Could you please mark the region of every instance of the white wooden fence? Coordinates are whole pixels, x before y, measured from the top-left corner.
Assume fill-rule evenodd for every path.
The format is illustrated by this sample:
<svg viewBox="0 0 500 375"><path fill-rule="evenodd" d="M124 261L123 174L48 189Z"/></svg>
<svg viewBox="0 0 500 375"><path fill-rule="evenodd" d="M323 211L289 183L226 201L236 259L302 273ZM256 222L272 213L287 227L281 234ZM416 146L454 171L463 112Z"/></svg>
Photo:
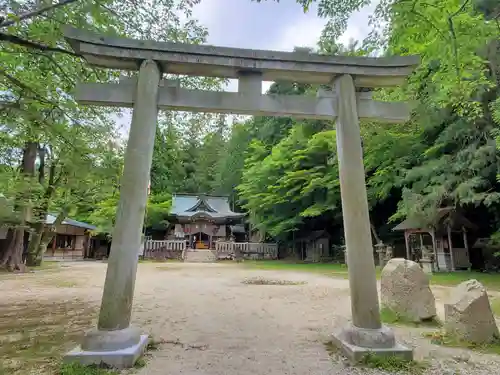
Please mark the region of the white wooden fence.
<svg viewBox="0 0 500 375"><path fill-rule="evenodd" d="M186 241L182 240L147 240L144 244L144 250L142 255L146 258L152 258L175 259L181 259L183 253L186 249Z"/></svg>
<svg viewBox="0 0 500 375"><path fill-rule="evenodd" d="M245 258L262 259L277 259L278 251L277 244L269 243L249 243L227 242L216 242L215 247L215 253L218 259L231 258L238 250ZM141 254L144 258L165 259L182 259L187 248L185 240L147 240L144 244L143 250Z"/></svg>
<svg viewBox="0 0 500 375"><path fill-rule="evenodd" d="M238 250L245 258L268 259L276 259L278 254L277 244L267 243L249 243L227 242L216 242L215 248L217 257L220 258L228 257L230 255L234 255Z"/></svg>

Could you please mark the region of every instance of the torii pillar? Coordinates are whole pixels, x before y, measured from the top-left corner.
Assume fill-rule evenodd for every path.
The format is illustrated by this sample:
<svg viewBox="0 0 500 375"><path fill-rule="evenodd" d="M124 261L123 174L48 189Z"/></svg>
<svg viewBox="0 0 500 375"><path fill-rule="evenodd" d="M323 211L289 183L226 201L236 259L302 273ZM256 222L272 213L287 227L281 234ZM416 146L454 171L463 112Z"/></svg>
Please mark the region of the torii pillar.
<svg viewBox="0 0 500 375"><path fill-rule="evenodd" d="M370 224L361 139L354 82L352 76L346 74L341 76L334 81L334 88L337 94L337 106L338 114L336 126L337 144L342 208L350 289L352 320L352 325L343 328L332 336L335 342L350 359L356 362L361 360L367 353L398 356L411 360L413 356L412 350L397 343L392 330L381 324L374 258Z"/></svg>
<svg viewBox="0 0 500 375"><path fill-rule="evenodd" d="M157 103L158 91L161 74L157 63L151 60L144 60L140 66L135 92L133 116L124 161L124 168L120 186L120 198L117 212L97 329L86 333L80 346L68 353L64 359L68 361L76 361L88 365L104 363L117 368L130 368L143 353L148 342L148 335L143 335L137 327L130 326L131 313L138 260L138 250L141 244L141 237L147 200L147 194L157 121L158 108Z"/></svg>

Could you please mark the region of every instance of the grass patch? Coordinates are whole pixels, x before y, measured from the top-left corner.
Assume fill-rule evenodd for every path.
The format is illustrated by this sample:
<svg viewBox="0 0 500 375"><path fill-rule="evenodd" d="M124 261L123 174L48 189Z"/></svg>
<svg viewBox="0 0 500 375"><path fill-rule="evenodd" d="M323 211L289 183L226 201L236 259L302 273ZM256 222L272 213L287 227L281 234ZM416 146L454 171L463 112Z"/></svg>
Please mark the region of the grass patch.
<svg viewBox="0 0 500 375"><path fill-rule="evenodd" d="M368 368L373 368L382 370L387 371L392 373L397 372L414 375L419 375L423 373L427 368L427 364L413 360L409 361L396 356L380 356L373 354L369 353L363 357L363 359L359 362L358 366L362 366Z"/></svg>
<svg viewBox="0 0 500 375"><path fill-rule="evenodd" d="M442 324L435 318L419 322L416 322L409 318L387 307L383 307L380 311L381 320L386 324L395 325L403 325L417 327L425 326L430 327L438 327Z"/></svg>
<svg viewBox="0 0 500 375"><path fill-rule="evenodd" d="M155 351L160 349L161 345L165 343L163 340L157 340L153 338L151 338L148 343L146 348L146 352Z"/></svg>
<svg viewBox="0 0 500 375"><path fill-rule="evenodd" d="M76 345L84 331L90 327L97 310L95 306L90 306L88 302L82 301L40 303L34 300L18 304L4 304L0 305L0 358L4 359L2 370L11 375L23 375L28 374L35 370L39 373L57 374L62 355Z"/></svg>
<svg viewBox="0 0 500 375"><path fill-rule="evenodd" d="M49 273L60 271L61 267L60 262L54 261L43 261L40 266L32 267L26 267L26 272L21 272L17 271L11 272L4 268L0 268L0 279L8 279L19 276L28 277L32 276L36 273L42 271Z"/></svg>
<svg viewBox="0 0 500 375"><path fill-rule="evenodd" d="M146 366L147 365L147 361L145 357L145 356L138 358L134 365L134 368L142 368ZM143 354L146 355L146 354L147 353Z"/></svg>
<svg viewBox="0 0 500 375"><path fill-rule="evenodd" d="M151 356L151 352L154 351L159 350L161 345L165 342L162 340L155 340L154 338L150 338L150 339L147 345L144 353L142 357L141 357L135 362L134 367L134 368L139 369L145 367L146 367L147 363Z"/></svg>
<svg viewBox="0 0 500 375"><path fill-rule="evenodd" d="M490 303L493 314L497 316L500 316L500 298L490 298Z"/></svg>
<svg viewBox="0 0 500 375"><path fill-rule="evenodd" d="M339 353L339 349L333 342L329 341L324 344L326 350L329 355L331 356L335 355Z"/></svg>
<svg viewBox="0 0 500 375"><path fill-rule="evenodd" d="M139 263L179 263L181 262L181 260L175 259L153 259L149 258L147 259L139 259L138 262Z"/></svg>
<svg viewBox="0 0 500 375"><path fill-rule="evenodd" d="M434 285L449 286L455 286L465 281L472 279L476 279L488 289L500 291L500 273L496 274L491 274L472 271L458 271L456 272L441 272L433 274L430 278L430 282Z"/></svg>
<svg viewBox="0 0 500 375"><path fill-rule="evenodd" d="M61 267L61 262L56 261L44 260L43 260L40 266L34 267L30 267L30 269L35 271L44 270L51 270L60 269Z"/></svg>
<svg viewBox="0 0 500 375"><path fill-rule="evenodd" d="M286 271L309 272L316 273L328 276L340 278L348 278L348 272L346 264L330 263L314 263L296 262L280 260L263 260L247 261L242 265L245 267L264 270L279 270ZM476 279L488 289L500 291L500 274L491 274L472 271L457 271L459 272L441 273L436 273L430 276L430 283L434 285L449 286L455 286L466 280ZM377 267L376 272L378 278L380 278L381 269Z"/></svg>
<svg viewBox="0 0 500 375"><path fill-rule="evenodd" d="M58 288L72 288L78 286L78 285L76 282L68 280L55 280L55 282L53 285Z"/></svg>
<svg viewBox="0 0 500 375"><path fill-rule="evenodd" d="M356 363L355 367L360 367L384 370L392 373L397 372L412 375L420 375L426 370L428 366L426 363L414 361L409 361L396 356L389 357L387 356L380 356L371 353L364 356L360 362ZM341 355L337 346L330 341L324 344L326 350L330 356L335 358Z"/></svg>
<svg viewBox="0 0 500 375"><path fill-rule="evenodd" d="M94 365L90 366L86 366L76 363L66 363L61 366L58 375L119 375L119 372L116 370L110 369L105 366L98 366Z"/></svg>
<svg viewBox="0 0 500 375"><path fill-rule="evenodd" d="M265 270L280 270L285 271L308 272L316 273L336 277L348 278L348 273L347 266L343 264L333 263L315 263L295 262L275 260L276 261L262 260L246 260L242 265L249 268Z"/></svg>
<svg viewBox="0 0 500 375"><path fill-rule="evenodd" d="M78 363L63 363L56 375L119 375L120 371L112 368L103 364L98 366L97 365L85 366ZM151 352L159 349L160 345L164 343L163 341L155 340L153 337L149 342L146 348L144 355L137 360L134 365L134 369L139 369L146 366Z"/></svg>
<svg viewBox="0 0 500 375"><path fill-rule="evenodd" d="M450 347L459 348L463 348L480 352L485 353L500 354L500 338L496 338L494 342L487 344L479 344L468 342L459 338L454 335L448 334L443 331L436 331L434 332L424 333L423 336L430 339L433 344Z"/></svg>
<svg viewBox="0 0 500 375"><path fill-rule="evenodd" d="M307 283L304 281L279 280L277 279L270 279L258 277L256 278L246 279L242 281L243 284L254 285L303 285Z"/></svg>
<svg viewBox="0 0 500 375"><path fill-rule="evenodd" d="M38 280L38 283L48 287L61 288L73 288L79 286L78 282L74 280L70 280L61 278L62 277L45 277L41 279Z"/></svg>
<svg viewBox="0 0 500 375"><path fill-rule="evenodd" d="M157 266L156 269L160 271L176 271L183 270L180 267L164 266Z"/></svg>

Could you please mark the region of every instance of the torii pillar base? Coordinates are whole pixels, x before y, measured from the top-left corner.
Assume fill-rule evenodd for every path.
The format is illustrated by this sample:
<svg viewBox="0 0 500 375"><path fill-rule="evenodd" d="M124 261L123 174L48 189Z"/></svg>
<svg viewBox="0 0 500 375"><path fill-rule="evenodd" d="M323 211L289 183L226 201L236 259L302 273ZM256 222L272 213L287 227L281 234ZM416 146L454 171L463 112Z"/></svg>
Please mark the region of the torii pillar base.
<svg viewBox="0 0 500 375"><path fill-rule="evenodd" d="M63 361L68 363L75 362L85 365L100 365L104 364L110 367L119 369L132 368L137 360L143 355L146 349L149 339L148 335L142 335L138 329L134 327L130 327L126 329L113 331L101 331L95 330L91 331L85 335L82 345L75 348L64 356Z"/></svg>
<svg viewBox="0 0 500 375"><path fill-rule="evenodd" d="M392 330L384 326L379 329L365 329L352 326L343 329L338 332L333 334L332 339L332 343L341 350L342 354L352 363L359 363L367 355L374 355L384 357L398 358L409 361L413 360L413 350L402 345L396 341Z"/></svg>

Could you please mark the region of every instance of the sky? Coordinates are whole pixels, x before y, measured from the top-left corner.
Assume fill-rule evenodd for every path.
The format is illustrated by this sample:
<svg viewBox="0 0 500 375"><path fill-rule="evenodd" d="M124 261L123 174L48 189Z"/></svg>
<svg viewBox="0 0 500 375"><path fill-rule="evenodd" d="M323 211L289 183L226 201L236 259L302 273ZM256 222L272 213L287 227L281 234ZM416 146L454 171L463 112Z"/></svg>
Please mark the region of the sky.
<svg viewBox="0 0 500 375"><path fill-rule="evenodd" d="M201 0L200 4L194 6L193 16L204 26L208 28L209 34L207 44L229 47L276 50L281 51L293 51L294 47L315 47L320 36L326 20L318 18L315 6L308 13L304 14L302 7L293 0L282 0L278 3L270 0L259 3L249 0ZM373 7L358 11L352 15L349 21L347 30L342 36L340 42L347 43L350 39L361 40L366 37L369 31L368 18L372 11ZM130 124L131 119L130 115L126 115L118 120L122 134L126 137ZM237 91L237 82L232 79L225 91ZM263 92L267 91L271 83L264 81Z"/></svg>
<svg viewBox="0 0 500 375"><path fill-rule="evenodd" d="M300 5L293 0L284 0L277 2L270 0L259 3L249 0L202 0L200 4L196 5L193 14L209 31L207 43L220 46L256 49L263 49L283 51L293 51L294 47L315 47L327 20L318 18L315 6L305 15ZM351 39L359 40L365 38L368 32L368 17L372 7L352 15L347 29L340 41L345 44ZM237 91L237 84L234 80L227 89L227 91ZM263 86L263 92L267 91L270 83Z"/></svg>

